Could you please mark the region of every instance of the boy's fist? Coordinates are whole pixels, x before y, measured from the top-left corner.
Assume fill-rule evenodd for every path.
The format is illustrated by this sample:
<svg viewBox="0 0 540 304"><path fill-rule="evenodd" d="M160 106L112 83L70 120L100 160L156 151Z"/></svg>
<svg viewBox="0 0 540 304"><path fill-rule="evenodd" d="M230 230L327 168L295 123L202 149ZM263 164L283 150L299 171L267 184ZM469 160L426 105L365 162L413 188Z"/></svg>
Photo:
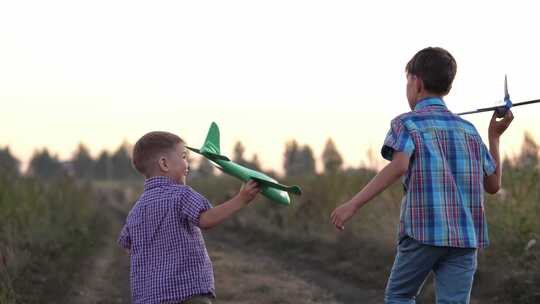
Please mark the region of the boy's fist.
<svg viewBox="0 0 540 304"><path fill-rule="evenodd" d="M334 224L336 228L340 230L344 230L344 224L355 214L357 209L351 202L347 202L340 206L335 209L330 216L332 224Z"/></svg>
<svg viewBox="0 0 540 304"><path fill-rule="evenodd" d="M257 195L260 191L260 189L258 185L255 181L251 180L248 181L248 182L243 185L238 194L238 195L242 201L246 204L250 203Z"/></svg>
<svg viewBox="0 0 540 304"><path fill-rule="evenodd" d="M498 138L503 134L510 124L514 118L513 114L511 110L508 110L501 120L497 120L497 117L495 112L494 112L489 125L489 129L488 133L490 138Z"/></svg>

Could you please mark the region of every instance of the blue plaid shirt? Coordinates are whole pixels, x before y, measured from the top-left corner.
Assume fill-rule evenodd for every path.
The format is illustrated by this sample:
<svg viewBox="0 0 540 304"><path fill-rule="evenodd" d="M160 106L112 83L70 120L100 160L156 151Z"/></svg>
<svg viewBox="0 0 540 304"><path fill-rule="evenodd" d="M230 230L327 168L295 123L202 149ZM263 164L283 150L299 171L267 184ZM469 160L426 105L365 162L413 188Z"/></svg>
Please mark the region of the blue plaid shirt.
<svg viewBox="0 0 540 304"><path fill-rule="evenodd" d="M399 228L399 239L408 236L428 245L468 248L488 247L488 232L484 209L484 176L492 175L495 171L495 163L477 131L472 124L449 111L441 98L428 98L418 102L413 111L400 115L392 120L390 129L386 137L381 153L385 159L391 160L393 151L399 151L411 155L409 169L404 178L403 183L405 194L402 201Z"/></svg>
<svg viewBox="0 0 540 304"><path fill-rule="evenodd" d="M130 251L131 269L130 276L133 304L156 304L164 302L181 302L195 295L204 294L210 294L214 296L214 280L212 264L206 249L201 231L198 226L200 214L212 207L208 200L188 186L176 184L171 178L161 176L146 179L143 193L128 215L126 223L121 232L118 241L121 246Z"/></svg>

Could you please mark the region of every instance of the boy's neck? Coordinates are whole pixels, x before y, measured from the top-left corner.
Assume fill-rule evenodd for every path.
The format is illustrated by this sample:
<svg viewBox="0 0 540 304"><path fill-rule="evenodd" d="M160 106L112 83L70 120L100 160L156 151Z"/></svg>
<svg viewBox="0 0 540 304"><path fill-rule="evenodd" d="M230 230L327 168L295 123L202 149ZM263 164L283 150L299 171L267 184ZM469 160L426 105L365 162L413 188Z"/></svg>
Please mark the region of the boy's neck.
<svg viewBox="0 0 540 304"><path fill-rule="evenodd" d="M157 173L159 174L151 174L145 177L147 180L156 177L166 177L170 179L175 183L183 185L185 185L185 182L181 181L177 181L173 176L169 176L168 174L160 173L162 174Z"/></svg>
<svg viewBox="0 0 540 304"><path fill-rule="evenodd" d="M438 98L442 100L444 96L445 95L436 94L428 92L420 92L416 98L416 100L414 105L415 107L417 103L421 101L430 98ZM413 108L414 110L414 107Z"/></svg>

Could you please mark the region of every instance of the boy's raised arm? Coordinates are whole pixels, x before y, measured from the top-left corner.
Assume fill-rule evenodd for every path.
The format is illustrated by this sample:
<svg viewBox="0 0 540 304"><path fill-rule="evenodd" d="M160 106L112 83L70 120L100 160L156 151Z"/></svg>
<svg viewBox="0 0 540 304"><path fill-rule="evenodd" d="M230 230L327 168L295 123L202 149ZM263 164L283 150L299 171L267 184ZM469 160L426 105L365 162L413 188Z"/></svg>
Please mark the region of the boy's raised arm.
<svg viewBox="0 0 540 304"><path fill-rule="evenodd" d="M487 176L484 180L484 187L485 191L491 194L497 193L501 186L502 182L502 174L499 149L500 137L505 131L513 120L513 114L509 109L503 118L498 121L495 113L494 113L490 122L488 134L489 138L489 147L490 153L493 158L495 162L496 168L494 174Z"/></svg>
<svg viewBox="0 0 540 304"><path fill-rule="evenodd" d="M219 224L237 212L253 200L259 192L260 190L257 183L251 180L249 182L243 185L243 186L237 195L228 201L204 212L200 216L199 223L199 227L203 229L209 229Z"/></svg>
<svg viewBox="0 0 540 304"><path fill-rule="evenodd" d="M394 151L392 161L381 170L367 185L350 200L334 210L331 215L331 221L338 229L343 230L345 222L347 222L357 211L361 207L392 184L408 170L410 156L406 153L397 151Z"/></svg>

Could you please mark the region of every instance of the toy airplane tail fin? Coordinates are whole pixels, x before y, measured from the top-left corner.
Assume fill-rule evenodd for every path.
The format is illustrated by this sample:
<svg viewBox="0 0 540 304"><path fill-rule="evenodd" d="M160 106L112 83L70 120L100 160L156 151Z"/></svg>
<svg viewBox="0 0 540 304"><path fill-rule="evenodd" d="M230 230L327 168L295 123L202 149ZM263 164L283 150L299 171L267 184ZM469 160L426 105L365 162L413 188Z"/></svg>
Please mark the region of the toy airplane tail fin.
<svg viewBox="0 0 540 304"><path fill-rule="evenodd" d="M202 153L209 152L213 154L221 155L220 154L220 137L219 128L215 122L212 122L212 123L207 134L207 136L203 145L201 149L200 149Z"/></svg>
<svg viewBox="0 0 540 304"><path fill-rule="evenodd" d="M209 156L214 159L219 159L228 161L229 159L227 157L220 154L220 137L219 128L215 122L212 122L208 132L204 143L201 149L197 149L189 147L187 148L197 153Z"/></svg>

